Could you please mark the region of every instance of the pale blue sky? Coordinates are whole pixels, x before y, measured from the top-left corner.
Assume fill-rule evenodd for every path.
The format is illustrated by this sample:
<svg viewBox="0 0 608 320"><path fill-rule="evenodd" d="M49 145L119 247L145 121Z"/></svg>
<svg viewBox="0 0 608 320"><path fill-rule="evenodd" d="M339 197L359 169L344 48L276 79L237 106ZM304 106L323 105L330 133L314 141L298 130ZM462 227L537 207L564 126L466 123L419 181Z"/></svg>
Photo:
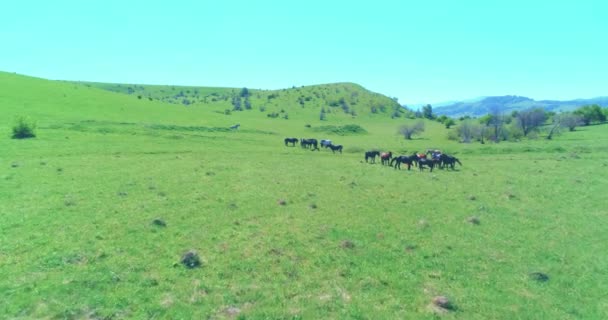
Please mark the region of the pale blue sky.
<svg viewBox="0 0 608 320"><path fill-rule="evenodd" d="M608 95L608 0L451 1L329 1L180 1L40 1L3 1L0 13L0 70L53 79L133 83L242 87L272 89L332 82L356 82L374 91L398 98L401 103L429 103L491 95L517 94L539 99L562 99L585 98Z"/></svg>

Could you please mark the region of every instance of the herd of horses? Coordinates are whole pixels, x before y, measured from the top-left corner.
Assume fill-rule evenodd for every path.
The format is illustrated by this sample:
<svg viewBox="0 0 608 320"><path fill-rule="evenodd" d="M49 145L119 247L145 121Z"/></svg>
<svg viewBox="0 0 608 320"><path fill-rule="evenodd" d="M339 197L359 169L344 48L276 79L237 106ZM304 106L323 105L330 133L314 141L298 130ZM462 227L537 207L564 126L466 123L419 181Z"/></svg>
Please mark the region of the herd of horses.
<svg viewBox="0 0 608 320"><path fill-rule="evenodd" d="M401 170L401 164L407 165L407 169L410 170L412 166L417 166L421 172L426 167L428 167L431 173L435 167L442 169L446 168L454 170L456 163L462 166L462 164L458 158L441 152L437 150L427 150L427 153L414 153L411 155L405 155L393 156L392 152L367 151L365 154L365 161L368 162L375 163L376 157L379 157L382 165L388 165L397 169Z"/></svg>
<svg viewBox="0 0 608 320"><path fill-rule="evenodd" d="M285 138L284 142L287 147L290 143L293 147L299 142L302 148L310 149L314 151L319 151L319 145L324 148L330 149L334 153L337 151L342 154L343 146L341 145L336 145L332 144L331 140L323 139L319 141L313 138L309 139Z"/></svg>
<svg viewBox="0 0 608 320"><path fill-rule="evenodd" d="M455 164L463 165L459 159L453 156L443 153L439 150L435 149L429 149L424 153L414 153L410 155L405 155L393 156L392 152L382 152L375 150L365 152L365 159L366 163L375 163L377 157L381 159L381 164L390 166L400 170L402 164L406 164L409 171L412 166L418 167L422 172L427 166L431 173L435 167L455 170ZM309 149L313 151L320 151L319 146L330 149L334 154L337 150L342 154L343 145L334 145L331 140L323 139L319 141L313 138L309 139L285 138L284 142L286 146L294 146L299 143L302 148Z"/></svg>

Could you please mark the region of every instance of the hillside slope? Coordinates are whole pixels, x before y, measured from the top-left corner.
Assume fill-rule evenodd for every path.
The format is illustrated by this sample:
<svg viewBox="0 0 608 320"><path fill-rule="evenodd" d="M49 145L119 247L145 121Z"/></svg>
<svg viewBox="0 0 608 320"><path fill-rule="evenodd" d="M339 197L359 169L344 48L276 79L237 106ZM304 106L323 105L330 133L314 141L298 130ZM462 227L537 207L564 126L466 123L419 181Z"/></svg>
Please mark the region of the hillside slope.
<svg viewBox="0 0 608 320"><path fill-rule="evenodd" d="M240 109L234 105L238 104L242 110L259 110L272 116L274 113L295 112L302 110L316 118L320 116L321 110L326 111L326 117L351 118L360 115L376 114L380 116L402 116L406 111L402 109L396 101L381 94L372 92L359 85L351 83L338 83L296 87L278 90L268 90L233 88L159 85L117 84L82 82L86 87L93 87L129 95L143 100L158 101L191 107L203 107L212 108L222 111Z"/></svg>

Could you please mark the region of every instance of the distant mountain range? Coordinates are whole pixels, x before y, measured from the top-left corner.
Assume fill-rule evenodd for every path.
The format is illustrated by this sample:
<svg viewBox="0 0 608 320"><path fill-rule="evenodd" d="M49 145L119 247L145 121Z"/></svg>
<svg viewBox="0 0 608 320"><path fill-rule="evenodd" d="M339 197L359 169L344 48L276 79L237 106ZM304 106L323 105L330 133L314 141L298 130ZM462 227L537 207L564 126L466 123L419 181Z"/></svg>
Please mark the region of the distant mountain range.
<svg viewBox="0 0 608 320"><path fill-rule="evenodd" d="M597 104L603 107L608 107L608 96L589 99L580 99L564 101L552 100L535 100L527 97L507 95L508 96L496 96L486 97L450 103L443 103L437 106L433 106L433 112L439 115L444 115L452 117L456 117L468 115L471 116L482 116L497 108L503 113L510 113L517 110L522 110L530 108L542 108L548 111L570 111L584 105Z"/></svg>

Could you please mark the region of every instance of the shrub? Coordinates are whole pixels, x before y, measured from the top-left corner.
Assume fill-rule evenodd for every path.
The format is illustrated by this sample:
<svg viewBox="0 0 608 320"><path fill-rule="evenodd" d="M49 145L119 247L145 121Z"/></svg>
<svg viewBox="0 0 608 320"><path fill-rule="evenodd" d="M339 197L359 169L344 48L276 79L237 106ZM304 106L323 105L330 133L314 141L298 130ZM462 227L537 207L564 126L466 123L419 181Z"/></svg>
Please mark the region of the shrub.
<svg viewBox="0 0 608 320"><path fill-rule="evenodd" d="M321 132L343 136L348 135L366 134L368 132L364 128L358 125L352 124L341 126L336 126L330 125L317 127L312 130L317 132Z"/></svg>
<svg viewBox="0 0 608 320"><path fill-rule="evenodd" d="M35 131L36 125L33 121L29 121L23 117L18 118L16 123L13 127L13 131L12 138L15 139L19 139L32 138L36 136Z"/></svg>

